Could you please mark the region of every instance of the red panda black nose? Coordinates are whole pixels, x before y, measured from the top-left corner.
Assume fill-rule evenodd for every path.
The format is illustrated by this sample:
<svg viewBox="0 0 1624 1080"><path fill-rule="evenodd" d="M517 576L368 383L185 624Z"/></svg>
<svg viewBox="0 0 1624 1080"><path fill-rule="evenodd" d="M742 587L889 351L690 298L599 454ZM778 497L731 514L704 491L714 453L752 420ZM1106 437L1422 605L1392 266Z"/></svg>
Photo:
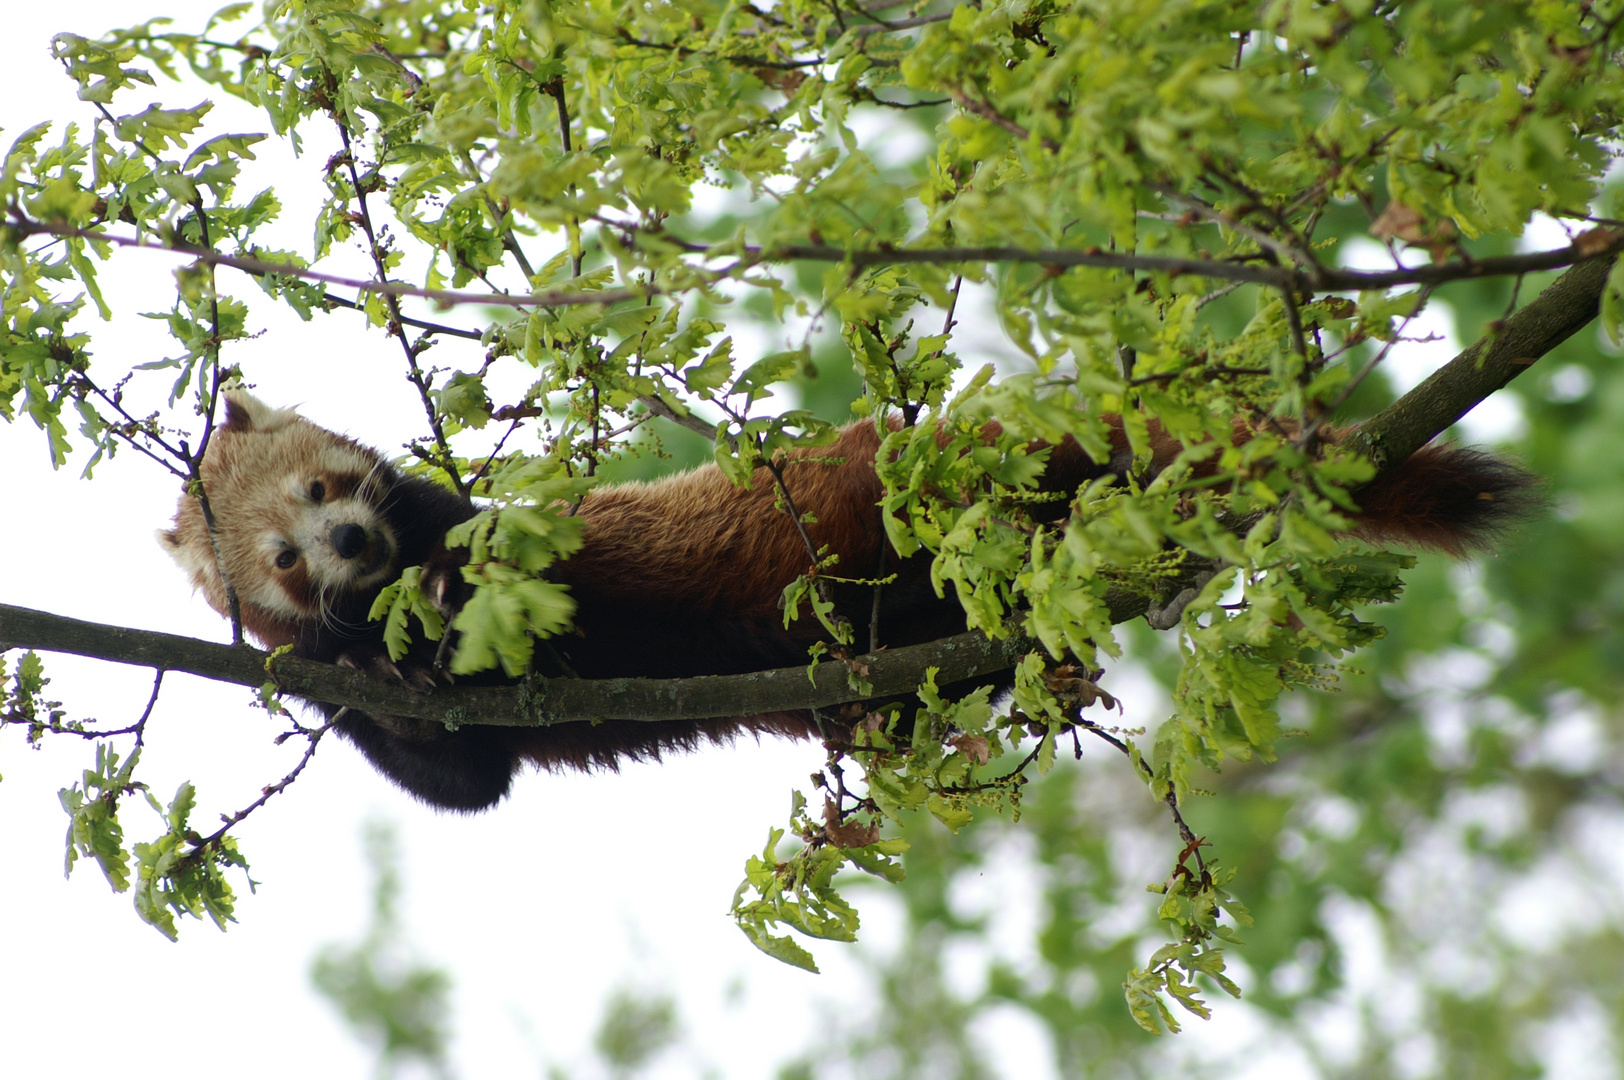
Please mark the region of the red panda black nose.
<svg viewBox="0 0 1624 1080"><path fill-rule="evenodd" d="M367 538L366 532L361 526L351 523L346 523L335 527L330 535L330 541L336 553L343 559L351 559L360 554L365 547Z"/></svg>

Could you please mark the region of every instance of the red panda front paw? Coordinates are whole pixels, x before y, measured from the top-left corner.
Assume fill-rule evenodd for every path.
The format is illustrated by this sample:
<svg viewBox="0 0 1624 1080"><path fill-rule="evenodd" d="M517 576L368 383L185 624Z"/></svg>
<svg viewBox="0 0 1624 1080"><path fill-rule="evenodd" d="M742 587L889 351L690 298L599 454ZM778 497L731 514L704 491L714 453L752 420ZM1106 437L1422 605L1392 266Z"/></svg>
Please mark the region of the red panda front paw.
<svg viewBox="0 0 1624 1080"><path fill-rule="evenodd" d="M462 576L461 571L465 561L466 551L453 552L443 549L423 565L418 585L423 596L449 623L465 604L468 587Z"/></svg>
<svg viewBox="0 0 1624 1080"><path fill-rule="evenodd" d="M398 665L390 659L384 647L377 643L357 643L339 654L334 663L338 666L360 671L397 682L419 693L427 693L435 688L435 680L431 669L412 663Z"/></svg>

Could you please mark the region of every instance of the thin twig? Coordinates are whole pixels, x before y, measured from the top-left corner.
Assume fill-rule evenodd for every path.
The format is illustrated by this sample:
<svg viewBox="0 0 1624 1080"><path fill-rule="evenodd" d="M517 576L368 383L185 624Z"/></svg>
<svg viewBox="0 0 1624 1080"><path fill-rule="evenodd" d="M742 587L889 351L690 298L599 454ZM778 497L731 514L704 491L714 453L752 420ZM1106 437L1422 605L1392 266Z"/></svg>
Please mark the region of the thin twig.
<svg viewBox="0 0 1624 1080"><path fill-rule="evenodd" d="M780 70L792 70L820 66L827 62L823 56L797 61L777 61L766 58L740 54L710 54L715 59L752 68L760 68ZM635 38L625 28L617 28L619 38L623 43L636 47L673 52L681 57L705 55L704 51L680 45L649 41Z"/></svg>
<svg viewBox="0 0 1624 1080"><path fill-rule="evenodd" d="M138 751L144 743L145 727L158 700L166 671L161 667L155 670L153 686L147 702L139 718L131 728L136 736L134 744L134 748Z"/></svg>
<svg viewBox="0 0 1624 1080"><path fill-rule="evenodd" d="M1184 819L1180 809L1175 786L1169 780L1167 793L1162 800L1167 806L1181 837L1195 856L1199 870L1205 879L1208 871L1199 852L1200 840ZM1079 714L1075 723L1113 746L1126 756L1133 757L1131 747L1123 740L1117 739L1100 726L1084 719ZM1155 782L1154 769L1140 756L1138 763L1140 769L1149 781Z"/></svg>
<svg viewBox="0 0 1624 1080"><path fill-rule="evenodd" d="M232 627L233 644L243 644L243 630L240 601L234 585L224 567L216 520L201 477L201 466L213 434L221 384L219 353L221 341L221 326L214 264L208 265L207 284L210 309L210 334L206 346L208 388L203 410L204 430L195 453L191 452L185 442L181 443L182 459L186 463L188 484L194 485L218 574L226 595L228 616ZM202 203L201 185L196 185L193 197L188 204L198 225L201 250L214 253L206 208ZM140 139L134 139L135 145L161 170L164 160ZM105 120L116 129L118 122L104 102L96 102L95 106ZM15 204L10 210L14 218L22 216Z"/></svg>
<svg viewBox="0 0 1624 1080"><path fill-rule="evenodd" d="M402 325L421 329L431 333L478 341L484 340L485 332L455 327L402 316L400 320ZM365 311L364 305L332 293L324 293L323 300L327 305L359 311Z"/></svg>
<svg viewBox="0 0 1624 1080"><path fill-rule="evenodd" d="M597 291L556 291L525 294L486 293L423 288L396 281L381 281L336 275L286 263L203 250L186 243L161 243L52 223L26 220L15 207L12 222L1 229L22 237L40 235L87 239L123 247L181 254L210 265L228 266L256 276L273 275L350 288L387 297L420 297L446 306L483 305L528 309L616 303L631 300L645 301L667 291L656 285Z"/></svg>
<svg viewBox="0 0 1624 1080"><path fill-rule="evenodd" d="M313 729L300 727L298 731L309 739L306 750L294 768L280 780L263 788L260 797L241 809L228 815L221 814L222 827L199 842L181 858L196 858L218 845L230 829L234 827L295 781L311 760L323 735L331 728L333 720L321 727ZM341 714L335 714L334 721L338 719Z"/></svg>
<svg viewBox="0 0 1624 1080"><path fill-rule="evenodd" d="M408 379L417 391L435 441L439 459L435 463L451 481L458 494L466 496L469 488L457 467L431 392L431 376L424 373L417 361L419 349L407 340L401 322L398 296L385 294L383 298L389 315L391 332L400 342L408 368ZM378 282L387 283L388 271L385 251L372 222L366 189L362 184L348 127L343 117L335 115L333 119L338 128L343 146L342 162L349 176L352 190L358 209L357 217L368 242L368 253L375 267Z"/></svg>
<svg viewBox="0 0 1624 1080"><path fill-rule="evenodd" d="M1400 325L1391 340L1386 341L1374 357L1352 378L1333 402L1322 410L1303 429L1296 441L1298 446L1305 448L1310 446L1318 431L1323 425L1353 394L1402 339L1403 332L1414 318L1418 316L1425 306L1430 296L1430 287L1419 290L1419 296L1413 309Z"/></svg>
<svg viewBox="0 0 1624 1080"><path fill-rule="evenodd" d="M555 100L563 153L567 156L573 152L570 125L570 119L563 77L555 77L542 88ZM579 278L583 270L584 253L580 233L580 219L578 214L571 216L570 240L573 276ZM567 189L573 198L577 193L577 186L572 182Z"/></svg>
<svg viewBox="0 0 1624 1080"><path fill-rule="evenodd" d="M652 414L693 432L713 442L717 437L718 425L707 421L691 412L678 412L661 399L653 395L645 395L637 398ZM736 437L729 433L723 433L730 445L736 450Z"/></svg>
<svg viewBox="0 0 1624 1080"><path fill-rule="evenodd" d="M133 436L132 432L138 432L158 445L175 460L186 462L189 456L181 447L170 445L159 432L151 429L124 409L121 402L101 389L82 371L73 376L73 383L85 387L108 407L124 418L125 425L107 424L108 430L124 440L125 444L150 458L182 481L192 479L191 473L156 453Z"/></svg>

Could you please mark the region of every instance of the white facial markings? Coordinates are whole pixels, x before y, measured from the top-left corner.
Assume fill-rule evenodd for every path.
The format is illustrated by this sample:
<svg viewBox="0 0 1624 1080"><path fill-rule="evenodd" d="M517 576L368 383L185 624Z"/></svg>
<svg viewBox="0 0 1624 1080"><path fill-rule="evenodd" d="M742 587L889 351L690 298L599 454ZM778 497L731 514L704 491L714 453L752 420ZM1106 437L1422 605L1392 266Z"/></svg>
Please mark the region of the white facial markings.
<svg viewBox="0 0 1624 1080"><path fill-rule="evenodd" d="M289 552L297 554L296 548L277 531L268 531L260 534L256 548L266 572L250 575L248 583L252 591L244 598L254 605L280 618L297 620L307 617L311 614L286 587L288 580L287 571L298 564L296 559L288 569L278 566L278 560Z"/></svg>
<svg viewBox="0 0 1624 1080"><path fill-rule="evenodd" d="M358 590L380 582L394 575L395 542L392 531L376 507L363 498L353 497L333 499L328 491L329 501L318 504L306 500L298 507L291 526L288 542L302 553L311 585L323 592ZM366 544L359 555L341 556L334 547L334 532L344 525L358 526L366 535Z"/></svg>

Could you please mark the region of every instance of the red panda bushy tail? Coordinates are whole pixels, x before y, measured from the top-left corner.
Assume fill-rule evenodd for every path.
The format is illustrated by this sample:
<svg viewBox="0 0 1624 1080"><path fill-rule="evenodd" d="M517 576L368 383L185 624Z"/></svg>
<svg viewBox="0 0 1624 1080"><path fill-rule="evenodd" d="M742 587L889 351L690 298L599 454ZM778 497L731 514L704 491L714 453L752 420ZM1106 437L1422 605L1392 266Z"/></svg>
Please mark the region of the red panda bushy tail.
<svg viewBox="0 0 1624 1080"><path fill-rule="evenodd" d="M1448 443L1429 445L1352 493L1359 510L1350 533L1362 540L1438 550L1456 556L1490 550L1509 528L1532 515L1546 503L1539 479L1517 465L1488 452Z"/></svg>

